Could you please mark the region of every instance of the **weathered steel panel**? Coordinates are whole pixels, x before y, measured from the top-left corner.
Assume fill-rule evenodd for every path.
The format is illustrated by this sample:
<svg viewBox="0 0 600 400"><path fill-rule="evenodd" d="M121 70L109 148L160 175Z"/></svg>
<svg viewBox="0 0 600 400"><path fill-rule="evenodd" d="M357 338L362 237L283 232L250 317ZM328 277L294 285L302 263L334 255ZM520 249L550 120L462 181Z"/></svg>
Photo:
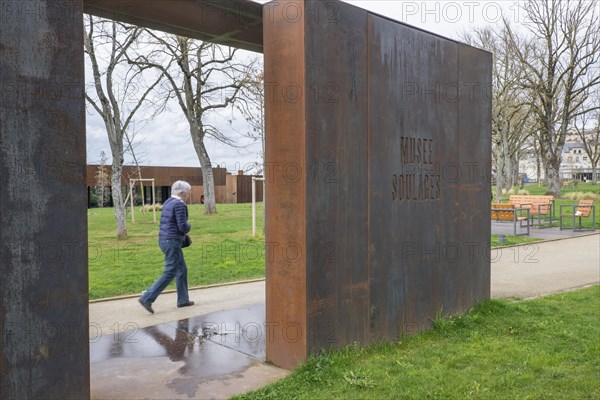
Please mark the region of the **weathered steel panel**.
<svg viewBox="0 0 600 400"><path fill-rule="evenodd" d="M403 331L411 331L428 326L429 320L443 305L445 287L454 285L451 268L444 254L444 246L457 238L455 221L457 194L456 183L444 179L444 169L457 163L457 121L456 104L445 98L444 88L456 84L458 55L456 43L375 15L369 15L369 55L370 175L371 183L370 220L371 332L375 338L395 338Z"/></svg>
<svg viewBox="0 0 600 400"><path fill-rule="evenodd" d="M367 266L368 242L368 202L367 135L368 131L367 44L367 11L348 5L342 6L327 0L312 0L306 20L306 121L307 157L305 169L307 174L307 288L309 339L309 353L357 342L368 343L369 303L369 278Z"/></svg>
<svg viewBox="0 0 600 400"><path fill-rule="evenodd" d="M86 146L85 123L82 1L61 2L38 0L3 4L0 31L0 321L0 399L89 399L88 287L87 260L87 223L85 170Z"/></svg>
<svg viewBox="0 0 600 400"><path fill-rule="evenodd" d="M490 297L490 246L491 226L489 222L489 208L491 192L491 87L492 54L463 44L459 44L459 82L461 90L458 105L459 131L459 145L458 152L461 163L461 177L458 202L459 212L458 225L459 229L458 234L463 247L460 259L458 281L464 283L456 289L457 304L455 308L458 312L466 310L479 300Z"/></svg>
<svg viewBox="0 0 600 400"><path fill-rule="evenodd" d="M305 311L306 349L286 347L276 340L267 342L267 358L276 364L300 361L322 349L386 339L428 328L436 313L464 311L489 295L489 256L473 255L473 241L489 239L489 227L483 211L488 209L489 182L481 174L467 183L465 176L470 165L489 163L489 100L477 94L470 102L460 96L473 85L472 80L484 81L490 77L489 55L460 45L454 41L360 10L342 2L309 1L297 21L283 19L277 29L265 29L266 87L295 88L294 94L304 94L302 105L295 102L301 96L267 96L267 165L282 166L292 161L302 186L291 185L283 179L271 180L267 169L267 240L288 238L293 231L307 240L298 247L307 255L283 275L281 267L291 265L281 254L267 264L267 320L274 324L289 323L291 311L299 320ZM299 8L304 2L285 2ZM461 71L461 59L470 66ZM287 65L274 65L286 59Z"/></svg>
<svg viewBox="0 0 600 400"><path fill-rule="evenodd" d="M275 12L266 5L264 14L272 16L264 19L265 95L266 150L265 158L266 212L266 289L267 359L278 366L293 368L307 357L307 341L306 236L306 150L305 104L303 98L305 91L305 69L304 24L286 17L283 13ZM285 5L293 7L304 16L304 1L284 1ZM281 6L282 1L274 6Z"/></svg>
<svg viewBox="0 0 600 400"><path fill-rule="evenodd" d="M266 172L267 206L266 227L267 294L266 317L267 359L280 366L293 367L320 349L385 338L428 327L430 318L440 311L466 310L476 301L489 296L489 187L490 101L483 90L490 85L491 58L486 53L357 9L343 2L292 0L273 2L263 7L244 0L216 1L151 1L85 0L88 12L177 33L260 51L264 40L266 103ZM39 0L14 3L0 25L0 81L1 86L0 132L1 288L0 316L2 320L0 394L2 398L89 398L87 286L87 228L85 206L85 114L83 97L82 0L57 3ZM170 182L178 172L155 171ZM198 184L192 176L176 176ZM473 245L480 240L481 254Z"/></svg>

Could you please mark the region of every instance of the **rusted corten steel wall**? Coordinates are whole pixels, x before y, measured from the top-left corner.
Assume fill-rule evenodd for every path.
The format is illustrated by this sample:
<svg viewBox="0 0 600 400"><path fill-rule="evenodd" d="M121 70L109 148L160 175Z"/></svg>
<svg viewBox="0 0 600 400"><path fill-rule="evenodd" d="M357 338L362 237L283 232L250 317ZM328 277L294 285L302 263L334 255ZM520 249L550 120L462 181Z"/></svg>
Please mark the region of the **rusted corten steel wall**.
<svg viewBox="0 0 600 400"><path fill-rule="evenodd" d="M306 103L301 91L306 89L305 74L306 69L305 46L304 2L285 3L297 7L299 21L289 21L286 14L269 5L265 6L263 16L263 35L265 90L265 164L266 205L265 220L266 258L266 325L267 329L266 358L279 366L291 368L306 359L308 346L306 331L308 316L307 269L309 262L306 257L307 207L306 156Z"/></svg>
<svg viewBox="0 0 600 400"><path fill-rule="evenodd" d="M85 123L82 1L31 0L19 2L1 2L0 21L0 399L89 399L89 373L87 239L87 220L85 174L86 148Z"/></svg>
<svg viewBox="0 0 600 400"><path fill-rule="evenodd" d="M463 312L490 294L489 217L491 125L491 102L486 94L491 86L491 54L339 2L313 0L280 2L274 7L265 6L263 17L265 65L267 149L266 153L267 211L267 359L278 365L291 368L319 350L388 339L429 327L431 319L437 312Z"/></svg>

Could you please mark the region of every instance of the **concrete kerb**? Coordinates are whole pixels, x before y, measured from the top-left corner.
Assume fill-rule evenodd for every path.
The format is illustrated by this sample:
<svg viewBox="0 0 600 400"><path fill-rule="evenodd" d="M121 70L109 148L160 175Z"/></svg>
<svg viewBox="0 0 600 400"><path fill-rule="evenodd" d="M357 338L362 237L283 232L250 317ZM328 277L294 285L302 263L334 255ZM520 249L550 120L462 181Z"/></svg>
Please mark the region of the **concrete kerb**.
<svg viewBox="0 0 600 400"><path fill-rule="evenodd" d="M600 232L591 232L586 234L582 234L574 237L569 237L550 239L541 239L537 241L526 243L511 245L494 247L493 249L507 249L524 246L570 239L588 237L586 236L600 235ZM192 291L212 288L225 287L241 284L265 281L265 278L256 278L258 279L253 279L229 282L220 283L208 285L192 287L188 290ZM118 296L89 300L89 304L97 303L128 299L137 298L141 295L141 293L135 294ZM176 289L171 289L163 291L164 294L171 293L176 293Z"/></svg>
<svg viewBox="0 0 600 400"><path fill-rule="evenodd" d="M565 240L574 238L584 241L599 237L600 232L562 239L553 239L519 245L494 248L501 251L492 263L491 292L493 298L528 298L561 291L586 284L597 282L600 268L593 266L597 261L591 257L596 257L595 253L586 254L588 249L596 249L596 241L592 240L586 248L580 248L571 257ZM196 306L185 308L174 308L176 292L173 290L167 291L160 296L155 306L155 314L149 314L135 301L139 294L94 300L89 303L90 327L103 332L107 332L127 330L133 323L135 327L145 327L224 310L234 309L247 305L265 302L265 278L192 288ZM582 280L575 274L576 270L585 271ZM557 247L564 246L557 253L551 243L556 243ZM544 252L540 252L534 246L541 246ZM574 263L588 264L583 266L571 265ZM535 254L538 259L531 259ZM563 253L567 258L561 257Z"/></svg>
<svg viewBox="0 0 600 400"><path fill-rule="evenodd" d="M600 281L600 262L596 261L600 253L596 249L599 244L589 237L600 237L600 233L592 233L585 235L560 239L550 239L532 243L502 247L502 249L536 245L552 242L558 242L556 251L544 251L545 257L540 257L540 262L536 264L520 264L511 256L492 264L492 290L496 285L496 292L492 291L492 298L500 298L511 301L534 299L551 294L571 291L598 285ZM246 304L264 302L264 278L246 281L193 288L201 300L194 307L179 309L174 306L176 292L171 290L169 295L158 297L157 314L149 314L141 308L135 299L136 295L97 300L91 306L96 317L94 327L112 334L132 326L138 329L204 315L220 310L234 310ZM202 382L204 397L210 392L214 398L226 398L234 394L244 393L281 379L290 372L274 367L263 361L256 360L252 367L243 372L225 373L221 376ZM92 365L92 392L99 398L106 398L105 393L132 395L133 389L122 381L113 379L117 365L97 363ZM590 254L585 254L583 259L580 251L575 251L579 258L567 264L561 254L569 256L570 245L563 243L565 239L586 239L578 246L592 246ZM169 383L160 379L162 373L172 366L169 363L155 367L160 371L151 373L150 377L156 381L157 387L168 397L174 394L167 389ZM563 275L577 275L582 259L587 265L588 274L583 279L572 281ZM128 359L124 366L123 376L127 376L131 366L130 361L139 362L139 359ZM140 389L138 398L146 398L145 389ZM123 383L122 392L117 391L113 385ZM139 381L139 376L129 378L134 383ZM504 285L506 290L499 290L498 284ZM200 294L202 288L211 293ZM547 250L553 245L545 245ZM223 347L223 351L229 351Z"/></svg>
<svg viewBox="0 0 600 400"><path fill-rule="evenodd" d="M258 279L243 280L239 281L227 282L214 284L201 286L196 286L187 289L191 291L214 288L231 286L241 284L251 283L256 282L265 281L265 278L256 278ZM89 300L89 304L98 303L112 301L129 299L136 298L140 297L141 293L137 294L109 297L99 299ZM172 293L176 293L176 289L169 289L162 292L164 294Z"/></svg>
<svg viewBox="0 0 600 400"><path fill-rule="evenodd" d="M558 241L568 240L570 239L581 238L589 236L600 235L600 231L596 232L593 232L582 234L575 236L563 237L559 238L547 239L539 239L539 240L526 243L517 244L504 246L500 246L492 248L492 250L497 249L505 249L524 246L544 243ZM533 239L538 239L530 236L529 237Z"/></svg>
<svg viewBox="0 0 600 400"><path fill-rule="evenodd" d="M599 285L599 283L593 283L591 284L586 284L558 291L556 291L552 293L548 293L530 297L518 298L520 297L508 298L504 298L503 300L525 301L538 299L542 297L558 294L571 292L583 289L594 287Z"/></svg>

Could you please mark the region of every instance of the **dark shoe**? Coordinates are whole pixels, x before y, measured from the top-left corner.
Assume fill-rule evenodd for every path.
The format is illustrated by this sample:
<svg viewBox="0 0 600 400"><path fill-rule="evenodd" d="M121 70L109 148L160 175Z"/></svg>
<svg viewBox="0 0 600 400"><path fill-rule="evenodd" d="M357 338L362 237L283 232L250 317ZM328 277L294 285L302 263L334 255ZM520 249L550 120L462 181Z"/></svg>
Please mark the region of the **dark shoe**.
<svg viewBox="0 0 600 400"><path fill-rule="evenodd" d="M195 303L193 301L189 301L187 302L176 306L179 308L190 306L194 305Z"/></svg>
<svg viewBox="0 0 600 400"><path fill-rule="evenodd" d="M139 303L149 312L153 314L154 312L152 308L151 304L144 303L141 299L138 299Z"/></svg>

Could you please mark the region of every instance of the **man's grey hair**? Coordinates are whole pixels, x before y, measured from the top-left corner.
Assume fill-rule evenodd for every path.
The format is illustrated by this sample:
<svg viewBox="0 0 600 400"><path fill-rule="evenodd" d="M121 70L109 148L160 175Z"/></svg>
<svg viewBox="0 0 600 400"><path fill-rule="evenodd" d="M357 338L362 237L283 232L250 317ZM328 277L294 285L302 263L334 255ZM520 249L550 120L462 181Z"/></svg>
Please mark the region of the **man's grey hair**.
<svg viewBox="0 0 600 400"><path fill-rule="evenodd" d="M178 197L181 193L186 192L190 192L191 190L191 185L188 183L184 181L177 181L172 184L171 191L172 195L177 195Z"/></svg>

